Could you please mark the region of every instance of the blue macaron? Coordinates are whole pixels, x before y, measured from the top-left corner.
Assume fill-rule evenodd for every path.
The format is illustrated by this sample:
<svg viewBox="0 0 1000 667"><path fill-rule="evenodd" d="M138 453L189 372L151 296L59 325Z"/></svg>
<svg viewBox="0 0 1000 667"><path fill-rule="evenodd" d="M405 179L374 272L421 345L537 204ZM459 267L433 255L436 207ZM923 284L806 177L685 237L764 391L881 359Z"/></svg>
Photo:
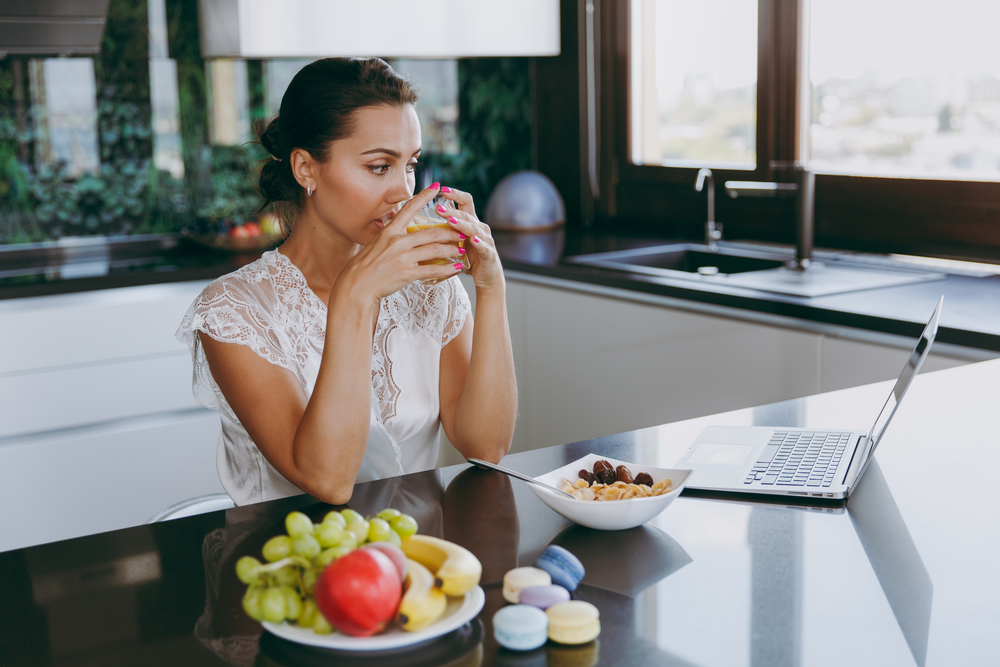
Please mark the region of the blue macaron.
<svg viewBox="0 0 1000 667"><path fill-rule="evenodd" d="M493 618L493 624L494 636L500 645L511 650L524 651L533 650L545 644L548 638L548 617L545 612L534 606L517 604L504 607L497 611Z"/></svg>
<svg viewBox="0 0 1000 667"><path fill-rule="evenodd" d="M575 591L578 585L585 575L585 570L581 562L569 551L557 545L548 545L536 561L534 566L549 573L553 583L564 587L569 591Z"/></svg>

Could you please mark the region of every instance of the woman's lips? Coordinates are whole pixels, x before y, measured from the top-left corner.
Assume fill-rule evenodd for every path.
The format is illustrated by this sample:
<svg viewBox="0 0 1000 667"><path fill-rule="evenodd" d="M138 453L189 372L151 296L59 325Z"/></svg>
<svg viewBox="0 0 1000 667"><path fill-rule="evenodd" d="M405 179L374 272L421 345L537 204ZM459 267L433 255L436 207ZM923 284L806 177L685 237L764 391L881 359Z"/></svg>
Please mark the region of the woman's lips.
<svg viewBox="0 0 1000 667"><path fill-rule="evenodd" d="M374 224L380 229L384 229L385 225L381 220L373 220Z"/></svg>

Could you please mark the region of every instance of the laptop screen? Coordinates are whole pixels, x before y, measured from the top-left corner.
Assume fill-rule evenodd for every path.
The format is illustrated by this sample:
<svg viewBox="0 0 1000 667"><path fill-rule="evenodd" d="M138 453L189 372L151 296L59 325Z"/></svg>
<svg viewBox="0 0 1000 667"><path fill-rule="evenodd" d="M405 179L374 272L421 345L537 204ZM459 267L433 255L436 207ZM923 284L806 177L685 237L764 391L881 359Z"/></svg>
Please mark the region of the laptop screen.
<svg viewBox="0 0 1000 667"><path fill-rule="evenodd" d="M944 297L942 296L939 300L930 319L921 334L887 400L874 423L867 437L868 450L864 461L865 465L878 444L908 387L917 373L928 354L937 332L939 317Z"/></svg>

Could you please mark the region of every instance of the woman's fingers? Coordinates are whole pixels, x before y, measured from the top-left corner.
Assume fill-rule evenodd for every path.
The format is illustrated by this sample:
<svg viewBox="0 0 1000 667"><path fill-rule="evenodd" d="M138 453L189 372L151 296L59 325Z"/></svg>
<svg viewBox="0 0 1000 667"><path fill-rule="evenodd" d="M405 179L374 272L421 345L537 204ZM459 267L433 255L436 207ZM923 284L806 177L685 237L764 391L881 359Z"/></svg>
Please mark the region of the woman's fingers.
<svg viewBox="0 0 1000 667"><path fill-rule="evenodd" d="M386 229L391 229L395 231L405 230L405 227L411 222L418 212L440 193L440 186L437 182L415 195L407 201L385 226Z"/></svg>
<svg viewBox="0 0 1000 667"><path fill-rule="evenodd" d="M441 194L454 203L457 209L475 216L475 207L473 199L471 195L465 192L449 187L441 187Z"/></svg>

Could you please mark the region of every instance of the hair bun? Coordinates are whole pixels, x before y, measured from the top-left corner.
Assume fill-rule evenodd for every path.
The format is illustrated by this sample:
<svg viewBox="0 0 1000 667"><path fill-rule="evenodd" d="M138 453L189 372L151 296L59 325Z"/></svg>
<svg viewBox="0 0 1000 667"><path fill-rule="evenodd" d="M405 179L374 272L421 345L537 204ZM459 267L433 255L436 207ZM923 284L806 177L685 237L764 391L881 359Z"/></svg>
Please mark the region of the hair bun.
<svg viewBox="0 0 1000 667"><path fill-rule="evenodd" d="M277 160L282 160L283 156L280 147L279 136L279 117L275 116L259 136L259 140L262 146Z"/></svg>

